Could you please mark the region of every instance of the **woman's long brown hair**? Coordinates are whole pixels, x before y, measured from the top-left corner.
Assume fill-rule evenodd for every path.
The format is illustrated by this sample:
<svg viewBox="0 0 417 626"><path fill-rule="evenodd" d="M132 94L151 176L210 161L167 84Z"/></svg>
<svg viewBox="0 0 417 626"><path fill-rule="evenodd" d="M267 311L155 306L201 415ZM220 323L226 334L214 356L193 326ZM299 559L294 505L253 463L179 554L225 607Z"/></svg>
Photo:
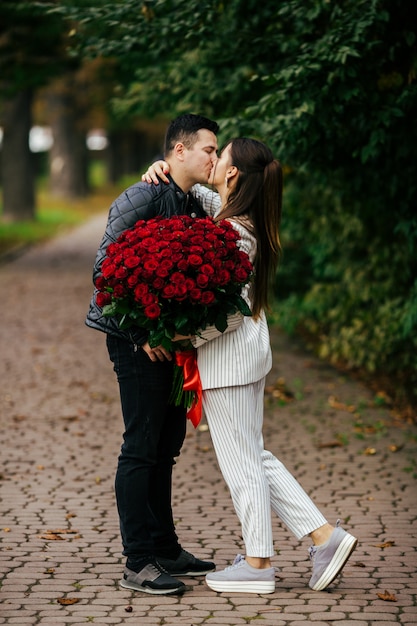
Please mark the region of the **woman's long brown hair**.
<svg viewBox="0 0 417 626"><path fill-rule="evenodd" d="M280 164L266 145L256 140L247 138L238 138L230 141L232 165L236 166L239 171L238 178L234 189L230 192L226 204L218 215L217 220L241 216L248 217L253 227L255 236L257 240L257 248L254 264L255 275L252 287L252 314L256 319L263 309L268 310L277 267L281 252L281 247L279 231L282 209L282 195L283 181L282 168Z"/></svg>

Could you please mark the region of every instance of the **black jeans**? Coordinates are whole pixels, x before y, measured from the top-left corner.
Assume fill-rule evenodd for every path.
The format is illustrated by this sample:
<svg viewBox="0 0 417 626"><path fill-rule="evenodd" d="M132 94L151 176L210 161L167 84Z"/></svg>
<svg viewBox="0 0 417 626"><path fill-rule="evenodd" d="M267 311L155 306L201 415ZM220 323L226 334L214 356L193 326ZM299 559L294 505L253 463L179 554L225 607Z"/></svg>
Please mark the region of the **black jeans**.
<svg viewBox="0 0 417 626"><path fill-rule="evenodd" d="M168 361L153 363L143 350L129 342L111 335L107 335L107 348L118 379L125 428L115 481L116 495L124 553L131 564L156 556L177 557L180 549L174 525L171 503L172 479L172 469L175 462L174 457L179 456L186 432L186 412L184 408L167 405L172 383L173 363Z"/></svg>

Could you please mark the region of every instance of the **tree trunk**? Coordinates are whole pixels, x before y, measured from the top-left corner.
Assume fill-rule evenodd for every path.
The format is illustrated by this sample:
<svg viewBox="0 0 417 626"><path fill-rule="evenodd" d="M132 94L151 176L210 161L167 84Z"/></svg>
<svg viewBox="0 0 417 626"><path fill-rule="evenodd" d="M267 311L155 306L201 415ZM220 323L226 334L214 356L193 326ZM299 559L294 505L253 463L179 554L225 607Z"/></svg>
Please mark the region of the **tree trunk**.
<svg viewBox="0 0 417 626"><path fill-rule="evenodd" d="M51 193L60 197L71 198L84 197L89 193L88 174L88 152L86 144L86 134L84 129L79 127L78 122L79 117L73 95L74 91L72 79L60 81L59 87L48 93L48 106L53 137L54 142L49 154L50 164L50 185Z"/></svg>
<svg viewBox="0 0 417 626"><path fill-rule="evenodd" d="M135 129L119 129L109 132L109 145L107 150L108 164L108 172L109 180L113 183L117 183L123 176L134 175L138 176L143 173L142 169L155 159L155 157L162 158L160 145L161 143L160 139L156 140L151 134Z"/></svg>
<svg viewBox="0 0 417 626"><path fill-rule="evenodd" d="M35 216L35 188L34 159L29 147L29 136L32 120L31 110L32 100L32 93L29 88L18 93L13 97L4 101L3 143L1 154L2 165L3 209L3 222L15 222L29 220L33 220Z"/></svg>

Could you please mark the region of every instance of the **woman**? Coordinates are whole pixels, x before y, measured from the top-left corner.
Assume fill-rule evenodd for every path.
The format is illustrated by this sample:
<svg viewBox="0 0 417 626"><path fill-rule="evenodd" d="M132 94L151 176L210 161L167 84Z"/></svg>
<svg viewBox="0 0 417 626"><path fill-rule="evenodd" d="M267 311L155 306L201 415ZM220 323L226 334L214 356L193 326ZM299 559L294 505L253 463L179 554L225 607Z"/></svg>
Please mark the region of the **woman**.
<svg viewBox="0 0 417 626"><path fill-rule="evenodd" d="M272 593L275 589L275 570L271 563L273 548L271 508L299 539L309 534L314 544L309 550L314 569L309 584L313 590L321 590L327 587L341 571L357 543L357 539L338 526L330 525L296 480L276 457L264 448L262 432L265 377L272 365L269 334L265 313L281 249L279 234L282 200L282 168L266 145L253 139L239 138L229 142L214 165L208 182L217 189L218 194L198 185L192 190L215 220L230 219L240 235L240 247L248 253L255 270L253 283L247 286L242 294L251 308L252 317L230 316L228 329L222 334L214 328L207 329L192 340L198 351L198 366L203 388L203 406L221 471L230 490L236 512L241 524L246 556L238 555L233 564L224 570L206 575L207 586L216 591L243 591L257 593ZM158 162L143 176L144 180L157 182L156 173L165 182L168 169L165 162Z"/></svg>

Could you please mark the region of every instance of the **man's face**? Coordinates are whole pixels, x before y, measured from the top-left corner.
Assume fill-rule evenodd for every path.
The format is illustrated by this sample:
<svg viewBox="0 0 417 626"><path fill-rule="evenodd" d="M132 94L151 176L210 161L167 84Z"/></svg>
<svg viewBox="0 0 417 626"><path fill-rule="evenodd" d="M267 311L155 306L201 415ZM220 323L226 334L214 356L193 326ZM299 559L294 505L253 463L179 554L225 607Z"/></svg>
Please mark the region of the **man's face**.
<svg viewBox="0 0 417 626"><path fill-rule="evenodd" d="M200 129L197 133L197 140L190 149L184 148L184 165L188 176L192 183L207 183L213 166L217 158L217 139L215 134L208 130L204 129Z"/></svg>

